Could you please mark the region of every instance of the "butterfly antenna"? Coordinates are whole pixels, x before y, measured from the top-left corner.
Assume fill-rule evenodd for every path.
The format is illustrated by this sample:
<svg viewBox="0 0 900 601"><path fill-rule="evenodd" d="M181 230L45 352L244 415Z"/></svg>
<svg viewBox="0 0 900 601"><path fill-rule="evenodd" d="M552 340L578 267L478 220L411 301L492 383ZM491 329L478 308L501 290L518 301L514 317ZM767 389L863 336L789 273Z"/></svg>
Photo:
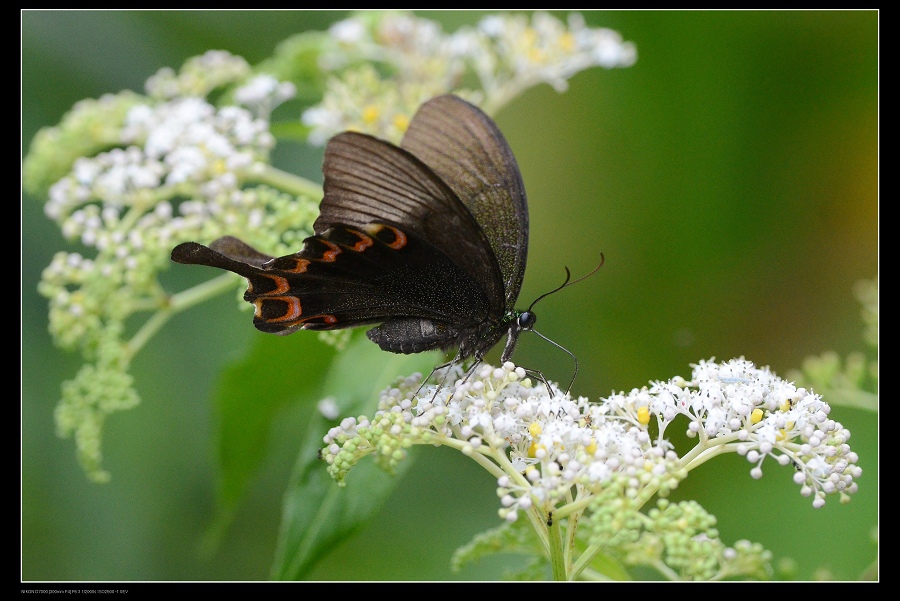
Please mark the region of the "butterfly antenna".
<svg viewBox="0 0 900 601"><path fill-rule="evenodd" d="M605 257L601 251L600 262L592 271L581 277L571 282L571 271L565 266L566 276L565 281L561 285L554 289L543 294L533 301L529 307L527 312L531 312L533 308L540 300L569 286L584 280L593 275L602 267L605 262ZM566 390L566 395L571 390L577 375L579 364L576 356L566 348L536 331L532 328L531 331L543 339L567 354L573 359L575 366L572 378ZM549 385L543 375L538 372L544 382L550 391Z"/></svg>
<svg viewBox="0 0 900 601"><path fill-rule="evenodd" d="M602 267L605 262L605 258L602 252L600 262L592 271L581 277L571 282L571 273L568 267L564 267L566 272L566 277L563 284L552 290L541 295L531 303L528 309L529 313L537 303L544 298L561 290L584 280L593 275Z"/></svg>

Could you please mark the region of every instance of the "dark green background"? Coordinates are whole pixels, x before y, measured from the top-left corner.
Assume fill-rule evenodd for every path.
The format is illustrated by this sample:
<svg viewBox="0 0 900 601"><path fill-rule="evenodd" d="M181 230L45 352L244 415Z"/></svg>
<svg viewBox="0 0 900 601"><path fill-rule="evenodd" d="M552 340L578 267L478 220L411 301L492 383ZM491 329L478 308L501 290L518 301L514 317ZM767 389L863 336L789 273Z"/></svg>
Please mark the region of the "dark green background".
<svg viewBox="0 0 900 601"><path fill-rule="evenodd" d="M495 116L520 162L531 205L531 246L520 306L560 283L567 265L576 275L591 270L602 250L607 262L597 276L540 303L538 330L575 353L582 364L573 392L595 398L689 372L689 363L713 356L722 360L742 355L783 375L813 353L862 351L860 308L852 293L854 282L878 272L878 12L755 11L587 12L588 24L613 28L638 45L638 63L624 70L594 69L577 75L564 95L544 85L529 91ZM80 360L54 348L47 333L46 301L35 292L41 271L57 250L71 248L42 211L42 200L24 196L22 204L22 576L26 580L258 580L269 575L283 492L309 409L297 406L278 418L267 460L221 544L211 552L203 544L214 502L213 418L209 398L222 365L240 358L256 334L231 294L176 318L140 354L132 367L143 402L137 410L115 415L107 422L104 453L113 481L106 485L89 484L76 462L73 442L56 438L53 416L61 382L74 376ZM148 75L210 49L226 49L255 63L269 56L279 41L296 32L324 28L345 15L339 12L26 12L22 13L22 152L40 127L54 125L77 100L127 89L141 91ZM803 580L825 567L838 579L855 579L876 556L869 532L877 525L877 418L871 413L836 407L831 416L849 428L864 471L859 492L847 507L831 498L824 509L814 510L791 481L791 468L766 462L762 481L749 478L750 465L737 457L720 458L693 472L676 494L699 501L716 516L725 542L744 538L761 542L779 558L793 557ZM481 468L449 450L428 448L370 527L328 556L311 576L318 579L495 579L514 558L486 561L453 575L448 566L451 550L497 522L495 483ZM569 380L571 359L533 336L525 336L515 358L519 364L539 368L553 380ZM477 21L480 12L429 12L448 31ZM306 174L318 172L318 158L297 166L296 153L281 151L279 167ZM302 357L284 356L285 378L307 379ZM188 285L182 274L165 274L173 292Z"/></svg>

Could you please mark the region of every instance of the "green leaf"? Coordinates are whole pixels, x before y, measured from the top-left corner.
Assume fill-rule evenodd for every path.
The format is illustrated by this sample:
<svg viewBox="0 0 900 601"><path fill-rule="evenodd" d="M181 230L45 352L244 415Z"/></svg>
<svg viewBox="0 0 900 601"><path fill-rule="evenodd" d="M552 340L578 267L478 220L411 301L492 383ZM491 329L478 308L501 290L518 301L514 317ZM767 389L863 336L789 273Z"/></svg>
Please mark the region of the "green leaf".
<svg viewBox="0 0 900 601"><path fill-rule="evenodd" d="M283 140L306 141L311 129L295 119L294 121L272 122L270 126L270 131L279 141Z"/></svg>
<svg viewBox="0 0 900 601"><path fill-rule="evenodd" d="M401 474L412 464L412 455L400 465L395 476L383 472L370 460L364 460L355 466L346 479L346 487L339 487L327 473L326 466L317 456L323 437L334 423L317 414L310 422L310 435L300 453L284 503L281 530L272 573L273 578L283 580L301 580L327 551L362 527L376 514L396 485ZM397 355L383 352L365 338L356 338L332 365L324 389L340 408L340 418L364 414L371 417L377 406L379 393L399 376L406 376L416 371L427 375L436 363L436 355L430 353L417 355Z"/></svg>
<svg viewBox="0 0 900 601"><path fill-rule="evenodd" d="M501 553L516 553L539 558L543 558L543 553L534 532L527 519L520 519L512 523L504 522L498 526L481 533L476 534L472 540L455 551L450 565L454 571L459 571L466 565L480 560L491 555ZM548 562L544 560L543 568L546 573Z"/></svg>
<svg viewBox="0 0 900 601"><path fill-rule="evenodd" d="M628 581L632 580L632 576L625 566L614 556L606 553L598 553L592 560L590 565L595 574L599 574L608 579L618 581Z"/></svg>
<svg viewBox="0 0 900 601"><path fill-rule="evenodd" d="M321 379L318 375L325 372L336 353L332 347L324 344L311 333L291 336L257 336L247 357L223 370L214 394L214 403L217 420L217 451L220 474L218 485L218 513L210 533L212 545L229 523L243 493L265 456L272 421L287 404L301 400L308 402L317 402Z"/></svg>

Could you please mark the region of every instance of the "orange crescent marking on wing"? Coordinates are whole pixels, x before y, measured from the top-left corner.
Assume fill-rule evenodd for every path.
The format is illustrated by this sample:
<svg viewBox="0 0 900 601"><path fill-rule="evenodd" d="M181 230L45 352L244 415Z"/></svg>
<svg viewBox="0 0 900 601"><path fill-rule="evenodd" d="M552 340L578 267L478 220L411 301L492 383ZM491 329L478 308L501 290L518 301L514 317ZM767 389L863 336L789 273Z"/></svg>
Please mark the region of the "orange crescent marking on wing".
<svg viewBox="0 0 900 601"><path fill-rule="evenodd" d="M303 318L298 320L294 323L286 325L289 327L294 327L298 325L303 329L307 328L313 320L320 319L326 324L331 325L338 323L338 319L333 315L329 314L320 314Z"/></svg>
<svg viewBox="0 0 900 601"><path fill-rule="evenodd" d="M360 237L360 240L351 247L353 251L358 252L363 252L367 248L372 247L374 243L370 237L358 231L354 230L348 228L348 232L349 231L355 234Z"/></svg>
<svg viewBox="0 0 900 601"><path fill-rule="evenodd" d="M393 249L398 250L404 247L407 243L407 238L405 234L400 230L396 228L391 226L386 226L393 231L396 237L395 241L388 245Z"/></svg>
<svg viewBox="0 0 900 601"><path fill-rule="evenodd" d="M302 308L299 298L294 296L280 296L278 297L269 297L262 299L258 299L253 303L257 306L256 314L260 317L262 303L268 301L281 301L286 303L288 307L284 314L280 317L270 318L266 318L265 321L271 323L279 323L296 320L302 313Z"/></svg>
<svg viewBox="0 0 900 601"><path fill-rule="evenodd" d="M384 229L389 229L395 234L395 239L392 243L383 242L391 248L397 251L407 245L407 237L405 233L395 227L383 224L371 223L363 228L372 235L375 236Z"/></svg>
<svg viewBox="0 0 900 601"><path fill-rule="evenodd" d="M305 273L310 262L310 261L306 259L297 258L295 261L295 267L289 271L292 273Z"/></svg>
<svg viewBox="0 0 900 601"><path fill-rule="evenodd" d="M343 251L337 245L326 240L319 238L320 241L330 247L332 250L325 252L320 260L326 262L332 262L336 261L336 257Z"/></svg>
<svg viewBox="0 0 900 601"><path fill-rule="evenodd" d="M290 285L287 280L287 279L281 276L277 276L272 274L263 273L262 275L271 279L274 281L276 287L271 291L263 294L267 297L284 294L290 290Z"/></svg>

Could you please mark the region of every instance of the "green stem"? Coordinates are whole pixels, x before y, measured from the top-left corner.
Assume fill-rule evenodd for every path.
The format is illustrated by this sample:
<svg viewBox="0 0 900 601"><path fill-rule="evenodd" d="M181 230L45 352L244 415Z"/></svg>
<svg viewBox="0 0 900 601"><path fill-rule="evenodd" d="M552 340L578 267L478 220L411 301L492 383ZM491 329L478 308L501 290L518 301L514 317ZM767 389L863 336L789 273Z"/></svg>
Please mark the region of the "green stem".
<svg viewBox="0 0 900 601"><path fill-rule="evenodd" d="M553 579L556 581L564 581L568 580L568 575L564 550L564 546L562 541L563 537L560 520L553 517L548 519L548 523L547 534L549 546L549 554Z"/></svg>
<svg viewBox="0 0 900 601"><path fill-rule="evenodd" d="M832 389L823 391L822 396L827 399L830 407L841 406L866 410L874 412L878 410L878 396L877 394L855 389Z"/></svg>
<svg viewBox="0 0 900 601"><path fill-rule="evenodd" d="M476 450L467 455L488 471L493 477L498 478L504 475L504 473L494 462L489 459L489 457L495 457L495 454L489 451L485 452L480 450Z"/></svg>
<svg viewBox="0 0 900 601"><path fill-rule="evenodd" d="M174 314L200 303L234 287L236 279L232 274L225 274L170 297L166 306L160 309L148 319L128 343L125 352L125 360L127 364L152 337Z"/></svg>
<svg viewBox="0 0 900 601"><path fill-rule="evenodd" d="M572 567L571 576L573 579L579 576L583 572L585 572L595 556L601 549L601 547L597 545L589 545L579 556Z"/></svg>
<svg viewBox="0 0 900 601"><path fill-rule="evenodd" d="M681 579L676 571L671 568L662 561L657 559L658 560L651 561L649 565L650 565L671 581L680 581Z"/></svg>
<svg viewBox="0 0 900 601"><path fill-rule="evenodd" d="M562 519L574 514L579 513L585 509L589 505L593 498L593 495L587 494L580 498L559 508L555 511L555 515Z"/></svg>
<svg viewBox="0 0 900 601"><path fill-rule="evenodd" d="M250 174L248 178L257 183L268 185L296 196L309 196L315 198L321 198L323 194L322 186L305 178L278 169L268 165L266 165L261 171Z"/></svg>
<svg viewBox="0 0 900 601"><path fill-rule="evenodd" d="M681 462L685 470L690 471L709 460L718 455L726 452L730 452L734 450L734 445L730 444L730 441L724 441L720 444L716 444L702 449L699 445L694 448L682 458Z"/></svg>
<svg viewBox="0 0 900 601"><path fill-rule="evenodd" d="M589 580L596 581L609 581L614 580L608 576L597 571L589 568L585 568L582 573L584 578Z"/></svg>
<svg viewBox="0 0 900 601"><path fill-rule="evenodd" d="M566 526L566 537L565 556L567 565L571 565L572 559L575 553L576 537L578 525L578 521L581 515L581 512L575 512L567 519ZM570 578L574 579L580 573L573 568L570 573Z"/></svg>
<svg viewBox="0 0 900 601"><path fill-rule="evenodd" d="M217 277L177 294L171 296L169 302L169 307L171 311L178 312L203 302L227 290L235 288L235 283L238 281L235 275L229 273Z"/></svg>

